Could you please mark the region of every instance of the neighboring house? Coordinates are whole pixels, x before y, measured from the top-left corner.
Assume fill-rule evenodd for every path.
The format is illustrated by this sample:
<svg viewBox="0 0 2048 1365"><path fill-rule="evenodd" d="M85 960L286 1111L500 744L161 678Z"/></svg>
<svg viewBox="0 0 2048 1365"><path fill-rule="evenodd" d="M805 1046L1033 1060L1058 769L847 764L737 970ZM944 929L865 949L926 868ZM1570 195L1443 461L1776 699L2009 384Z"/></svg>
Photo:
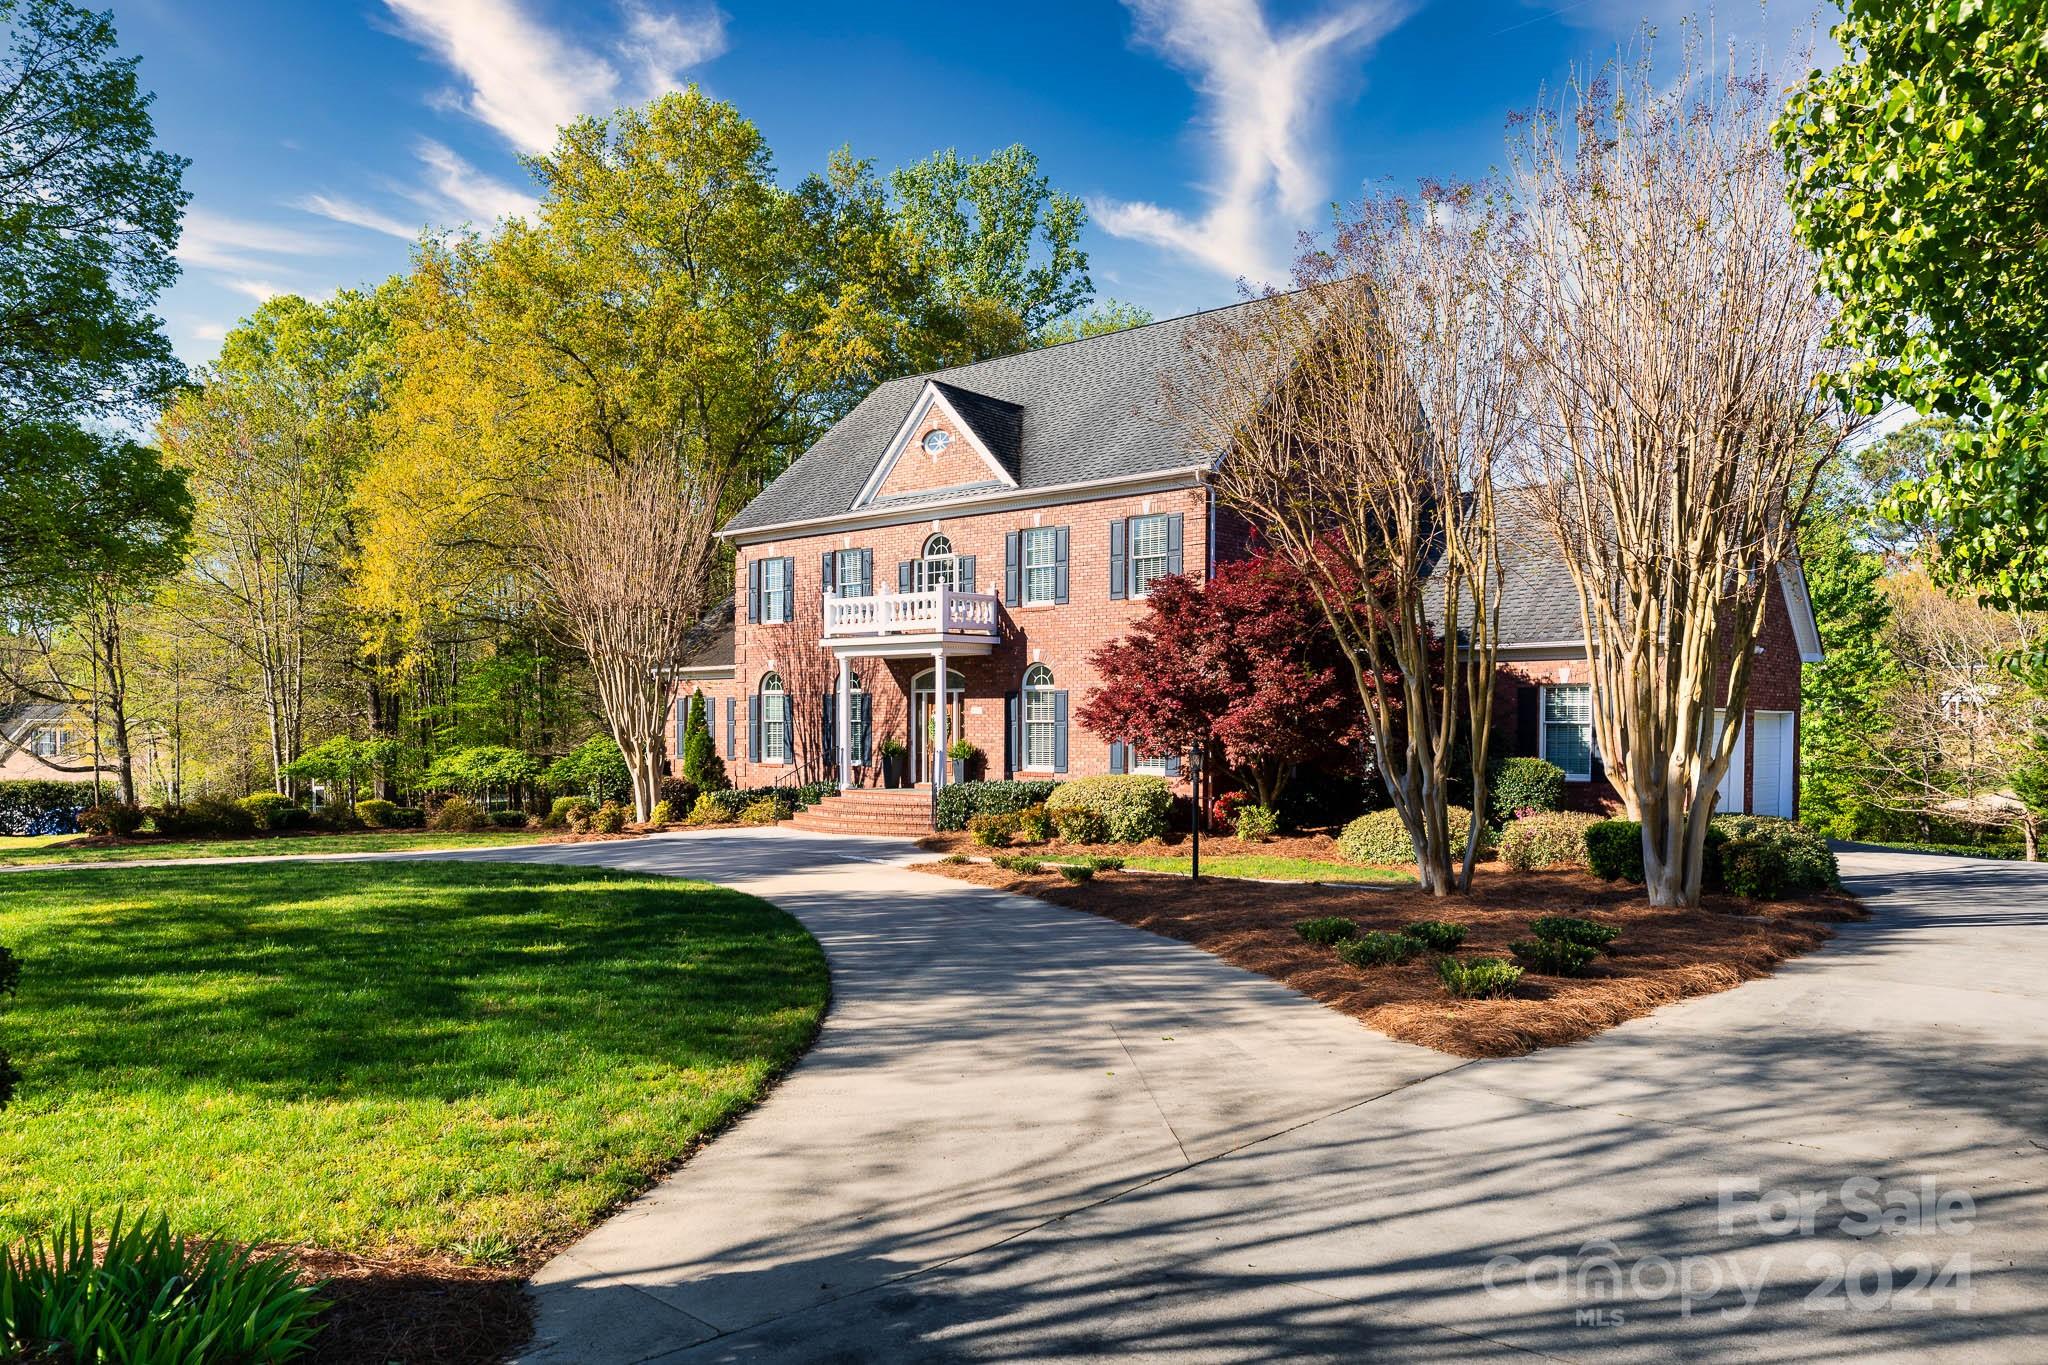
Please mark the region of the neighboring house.
<svg viewBox="0 0 2048 1365"><path fill-rule="evenodd" d="M733 629L699 652L679 678L678 701L702 689L716 745L737 785L834 778L850 785L875 786L877 745L885 736L906 743L917 780L946 779L935 759L959 736L980 750L983 775L994 778L1153 772L1177 778L1179 760L1095 737L1072 719L1098 680L1087 659L1102 642L1123 636L1145 613L1148 583L1166 573L1202 574L1248 550L1244 525L1218 503L1212 479L1224 452L1196 447L1168 413L1170 390L1192 381L1191 318L1180 318L879 385L722 530L737 548ZM1546 755L1591 793L1601 783L1592 745L1575 595L1555 558L1532 552L1511 560L1503 597L1503 730L1516 751ZM1817 652L1810 610L1793 574L1765 630L1745 748L1755 747L1722 806L1791 813L1800 658Z"/></svg>
<svg viewBox="0 0 2048 1365"><path fill-rule="evenodd" d="M42 780L86 783L92 781L90 733L69 707L50 703L30 703L0 710L0 780ZM116 771L109 755L102 755L102 776L111 781Z"/></svg>

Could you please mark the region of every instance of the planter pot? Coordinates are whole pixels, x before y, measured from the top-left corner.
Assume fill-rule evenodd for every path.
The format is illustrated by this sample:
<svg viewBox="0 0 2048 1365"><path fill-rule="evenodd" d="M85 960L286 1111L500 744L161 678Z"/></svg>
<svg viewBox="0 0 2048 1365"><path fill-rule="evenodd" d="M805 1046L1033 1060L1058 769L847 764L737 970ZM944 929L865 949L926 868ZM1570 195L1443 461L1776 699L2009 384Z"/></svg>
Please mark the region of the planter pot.
<svg viewBox="0 0 2048 1365"><path fill-rule="evenodd" d="M886 788L896 789L903 786L904 769L905 761L902 755L886 754L881 756L883 784Z"/></svg>
<svg viewBox="0 0 2048 1365"><path fill-rule="evenodd" d="M968 761L963 759L949 759L951 780L955 784L964 783L967 779L967 771Z"/></svg>

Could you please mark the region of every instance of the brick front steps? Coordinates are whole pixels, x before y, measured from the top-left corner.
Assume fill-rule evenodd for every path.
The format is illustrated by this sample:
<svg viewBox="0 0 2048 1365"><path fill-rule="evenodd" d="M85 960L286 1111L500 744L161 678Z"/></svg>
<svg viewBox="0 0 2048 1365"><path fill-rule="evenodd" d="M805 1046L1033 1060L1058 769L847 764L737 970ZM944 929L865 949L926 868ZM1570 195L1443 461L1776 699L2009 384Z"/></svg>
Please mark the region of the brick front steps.
<svg viewBox="0 0 2048 1365"><path fill-rule="evenodd" d="M920 837L933 833L930 816L931 796L928 786L911 789L857 789L845 792L799 811L786 825L806 831L885 836Z"/></svg>

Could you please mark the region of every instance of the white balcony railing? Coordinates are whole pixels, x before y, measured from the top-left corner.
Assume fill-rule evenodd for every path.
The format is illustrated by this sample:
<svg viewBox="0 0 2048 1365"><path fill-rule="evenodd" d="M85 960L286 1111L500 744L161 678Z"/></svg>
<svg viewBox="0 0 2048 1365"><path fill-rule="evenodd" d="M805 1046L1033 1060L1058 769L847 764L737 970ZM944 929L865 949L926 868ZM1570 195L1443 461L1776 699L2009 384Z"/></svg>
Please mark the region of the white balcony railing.
<svg viewBox="0 0 2048 1365"><path fill-rule="evenodd" d="M843 597L827 594L824 605L824 636L828 638L904 635L999 635L998 600L994 594L964 593L945 588L905 594L886 591L863 597Z"/></svg>

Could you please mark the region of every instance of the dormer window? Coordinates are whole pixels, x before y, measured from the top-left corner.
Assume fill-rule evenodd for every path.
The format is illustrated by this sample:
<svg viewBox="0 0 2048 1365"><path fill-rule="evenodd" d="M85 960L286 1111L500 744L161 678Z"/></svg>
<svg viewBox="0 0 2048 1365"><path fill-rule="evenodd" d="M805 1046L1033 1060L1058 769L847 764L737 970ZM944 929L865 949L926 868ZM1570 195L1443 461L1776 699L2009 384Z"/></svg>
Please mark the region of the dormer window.
<svg viewBox="0 0 2048 1365"><path fill-rule="evenodd" d="M951 444L951 436L946 430L934 429L924 436L921 443L922 449L929 455L937 456L946 450Z"/></svg>

